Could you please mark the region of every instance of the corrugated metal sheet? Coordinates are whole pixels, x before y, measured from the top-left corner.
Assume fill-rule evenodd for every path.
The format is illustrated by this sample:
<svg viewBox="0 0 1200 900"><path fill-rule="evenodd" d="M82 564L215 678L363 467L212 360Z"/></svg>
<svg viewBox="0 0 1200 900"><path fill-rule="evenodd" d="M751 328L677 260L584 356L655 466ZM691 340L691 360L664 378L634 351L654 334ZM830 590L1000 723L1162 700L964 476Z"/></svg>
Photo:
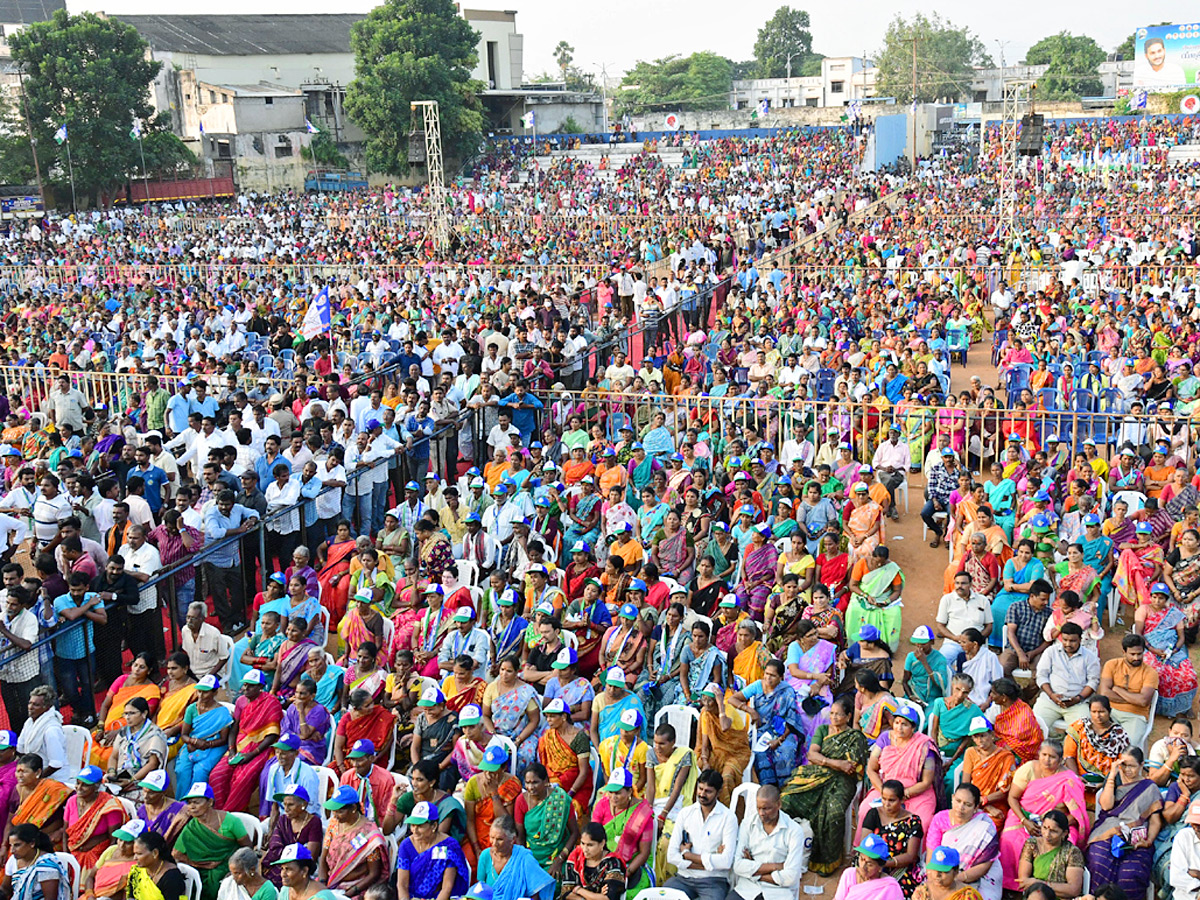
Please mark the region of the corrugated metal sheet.
<svg viewBox="0 0 1200 900"><path fill-rule="evenodd" d="M118 17L134 27L155 50L208 55L244 55L350 53L350 29L353 23L364 18L366 14L246 14L242 15L127 15ZM13 0L0 0L1 4Z"/></svg>
<svg viewBox="0 0 1200 900"><path fill-rule="evenodd" d="M0 0L0 23L11 24L29 24L49 20L55 11L66 7L65 0Z"/></svg>

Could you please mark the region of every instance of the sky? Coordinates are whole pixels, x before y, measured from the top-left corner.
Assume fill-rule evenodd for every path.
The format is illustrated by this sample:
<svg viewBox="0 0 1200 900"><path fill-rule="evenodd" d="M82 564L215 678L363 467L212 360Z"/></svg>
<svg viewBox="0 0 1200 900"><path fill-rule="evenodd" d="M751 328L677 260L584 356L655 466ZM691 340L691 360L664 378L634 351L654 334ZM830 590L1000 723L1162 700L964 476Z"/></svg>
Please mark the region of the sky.
<svg viewBox="0 0 1200 900"><path fill-rule="evenodd" d="M459 0L465 8L516 9L518 31L524 35L526 80L542 72L557 73L552 51L561 39L575 47L575 65L594 72L605 66L610 80L639 61L708 49L735 60L751 59L757 31L781 3L777 0L743 0L734 5L738 15L730 15L728 5L710 0L604 0L598 3L582 3L577 0ZM1136 27L1164 21L1187 23L1196 13L1196 5L1178 0L1156 0L1152 16L1139 17L1126 0L1009 0L1002 4L954 2L933 4L895 0L852 0L847 8L838 3L808 3L792 0L791 7L809 10L815 50L829 56L862 55L879 50L889 21L897 14L937 13L957 26L970 28L983 42L995 62L1016 63L1039 38L1065 30L1093 37L1109 53ZM69 8L102 10L111 14L202 13L364 12L374 5L370 0L343 0L335 6L323 0L176 0L166 10L161 0L71 0Z"/></svg>

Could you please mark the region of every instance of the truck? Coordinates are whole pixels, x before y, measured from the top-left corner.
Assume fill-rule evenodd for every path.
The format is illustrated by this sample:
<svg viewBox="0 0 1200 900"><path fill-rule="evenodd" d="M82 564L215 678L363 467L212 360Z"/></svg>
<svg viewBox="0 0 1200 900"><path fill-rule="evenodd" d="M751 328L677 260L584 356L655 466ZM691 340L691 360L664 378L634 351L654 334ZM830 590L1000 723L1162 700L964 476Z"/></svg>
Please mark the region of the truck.
<svg viewBox="0 0 1200 900"><path fill-rule="evenodd" d="M305 190L309 192L335 193L367 189L367 181L364 175L358 172L315 169L307 173L305 183Z"/></svg>

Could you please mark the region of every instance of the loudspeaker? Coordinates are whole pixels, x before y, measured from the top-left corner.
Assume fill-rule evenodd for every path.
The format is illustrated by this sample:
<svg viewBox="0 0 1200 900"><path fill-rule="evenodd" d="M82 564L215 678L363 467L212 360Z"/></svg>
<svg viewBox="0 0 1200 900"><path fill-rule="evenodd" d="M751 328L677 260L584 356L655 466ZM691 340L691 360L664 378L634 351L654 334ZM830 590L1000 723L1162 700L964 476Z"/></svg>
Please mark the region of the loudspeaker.
<svg viewBox="0 0 1200 900"><path fill-rule="evenodd" d="M1040 114L1027 114L1022 119L1017 149L1018 155L1027 156L1040 156L1042 151L1044 135L1044 116Z"/></svg>

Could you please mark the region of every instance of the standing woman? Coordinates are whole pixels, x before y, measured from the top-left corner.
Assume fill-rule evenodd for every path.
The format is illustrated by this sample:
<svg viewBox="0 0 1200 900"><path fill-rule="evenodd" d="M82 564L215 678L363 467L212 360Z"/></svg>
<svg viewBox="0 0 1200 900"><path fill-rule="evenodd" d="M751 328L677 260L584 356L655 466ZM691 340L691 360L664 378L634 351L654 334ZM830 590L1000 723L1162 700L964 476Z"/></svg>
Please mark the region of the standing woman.
<svg viewBox="0 0 1200 900"><path fill-rule="evenodd" d="M3 876L0 880L0 896L7 900L72 900L71 878L55 856L50 839L34 825L26 823L16 827L9 835L10 864L5 867Z"/></svg>

